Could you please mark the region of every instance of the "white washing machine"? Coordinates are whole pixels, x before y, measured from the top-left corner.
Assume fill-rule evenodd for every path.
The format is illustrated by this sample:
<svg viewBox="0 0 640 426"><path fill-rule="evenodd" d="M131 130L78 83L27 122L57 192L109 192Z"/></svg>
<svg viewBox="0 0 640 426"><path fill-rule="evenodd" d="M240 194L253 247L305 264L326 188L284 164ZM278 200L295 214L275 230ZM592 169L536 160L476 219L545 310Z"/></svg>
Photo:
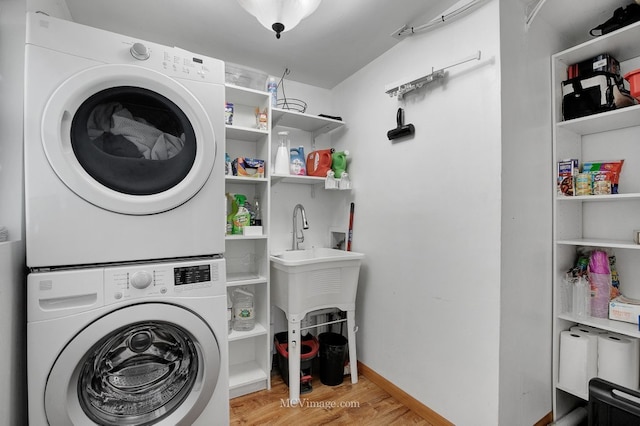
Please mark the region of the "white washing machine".
<svg viewBox="0 0 640 426"><path fill-rule="evenodd" d="M130 264L98 268L83 268L31 273L28 277L27 302L27 341L29 424L33 426L50 425L228 425L229 409L225 269L224 259L203 258L170 263Z"/></svg>
<svg viewBox="0 0 640 426"><path fill-rule="evenodd" d="M224 62L172 48L30 12L27 17L25 89L25 175L27 266L43 267L161 259L224 253L224 99Z"/></svg>

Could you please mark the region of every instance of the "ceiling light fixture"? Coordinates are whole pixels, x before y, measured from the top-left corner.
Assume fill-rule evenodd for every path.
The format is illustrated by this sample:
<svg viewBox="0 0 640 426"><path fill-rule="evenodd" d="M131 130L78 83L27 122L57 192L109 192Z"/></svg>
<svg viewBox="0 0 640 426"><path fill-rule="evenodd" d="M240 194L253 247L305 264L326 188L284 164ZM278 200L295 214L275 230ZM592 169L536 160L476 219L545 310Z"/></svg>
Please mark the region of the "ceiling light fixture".
<svg viewBox="0 0 640 426"><path fill-rule="evenodd" d="M266 28L275 31L277 40L281 37L281 33L292 29L303 19L315 11L319 5L321 0L237 0L240 5L251 14Z"/></svg>

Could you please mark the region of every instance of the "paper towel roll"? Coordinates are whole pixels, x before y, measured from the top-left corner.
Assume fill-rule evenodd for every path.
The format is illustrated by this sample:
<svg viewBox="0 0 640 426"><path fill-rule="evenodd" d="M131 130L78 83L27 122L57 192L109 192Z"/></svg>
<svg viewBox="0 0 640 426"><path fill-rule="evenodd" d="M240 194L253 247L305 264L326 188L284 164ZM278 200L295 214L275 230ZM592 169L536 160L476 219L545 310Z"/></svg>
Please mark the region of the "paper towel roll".
<svg viewBox="0 0 640 426"><path fill-rule="evenodd" d="M590 379L597 376L598 358L598 335L584 333L576 331L562 331L560 337L559 384L564 388L574 392L586 399L588 395L588 383Z"/></svg>
<svg viewBox="0 0 640 426"><path fill-rule="evenodd" d="M640 342L638 339L612 333L598 336L598 377L634 390L638 390L640 383Z"/></svg>
<svg viewBox="0 0 640 426"><path fill-rule="evenodd" d="M577 332L581 332L585 333L598 335L601 334L607 334L608 332L604 330L597 328L591 326L578 324L579 325L572 326L569 331Z"/></svg>

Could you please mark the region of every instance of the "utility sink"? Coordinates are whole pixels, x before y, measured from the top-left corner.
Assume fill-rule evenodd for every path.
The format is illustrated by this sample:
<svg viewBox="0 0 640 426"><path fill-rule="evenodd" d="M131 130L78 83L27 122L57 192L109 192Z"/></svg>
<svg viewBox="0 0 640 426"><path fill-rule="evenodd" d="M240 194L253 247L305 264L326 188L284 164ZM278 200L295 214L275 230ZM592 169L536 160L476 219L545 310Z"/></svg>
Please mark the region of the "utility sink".
<svg viewBox="0 0 640 426"><path fill-rule="evenodd" d="M271 261L280 265L290 267L331 262L338 262L346 260L361 260L365 255L358 253L328 248L312 248L305 250L292 250L271 256ZM326 267L331 267L331 265L323 265Z"/></svg>
<svg viewBox="0 0 640 426"><path fill-rule="evenodd" d="M365 254L328 248L312 248L305 250L296 250L288 251L271 256L271 287L272 303L284 311L289 319L296 318L302 319L306 313L316 310L333 307L346 311L355 309L355 302L360 266Z"/></svg>

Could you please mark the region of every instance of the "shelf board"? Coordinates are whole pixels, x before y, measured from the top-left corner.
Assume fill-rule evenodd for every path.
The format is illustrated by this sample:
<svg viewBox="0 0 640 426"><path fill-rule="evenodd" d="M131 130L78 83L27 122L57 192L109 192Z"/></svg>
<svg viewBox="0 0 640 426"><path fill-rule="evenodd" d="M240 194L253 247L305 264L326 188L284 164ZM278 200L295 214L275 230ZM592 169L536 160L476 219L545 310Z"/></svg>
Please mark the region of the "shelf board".
<svg viewBox="0 0 640 426"><path fill-rule="evenodd" d="M230 391L234 389L254 383L267 380L267 374L255 361L248 362L229 366L229 385Z"/></svg>
<svg viewBox="0 0 640 426"><path fill-rule="evenodd" d="M273 174L275 175L271 175L271 179L272 183L276 183L283 182L281 183L300 184L306 184L311 185L320 184L324 184L326 178L321 177L309 176L282 175L277 175Z"/></svg>
<svg viewBox="0 0 640 426"><path fill-rule="evenodd" d="M561 314L557 318L577 323L620 334L636 338L640 338L640 332L638 328L638 324L635 324L603 318L588 317L588 318L579 319L568 314Z"/></svg>
<svg viewBox="0 0 640 426"><path fill-rule="evenodd" d="M269 93L239 86L231 84L225 84L226 101L228 102L251 106L261 106L267 102L269 98Z"/></svg>
<svg viewBox="0 0 640 426"><path fill-rule="evenodd" d="M229 342L246 339L252 338L257 336L261 336L267 334L267 330L262 324L256 323L254 328L249 331L239 331L233 330L228 336L228 340Z"/></svg>
<svg viewBox="0 0 640 426"><path fill-rule="evenodd" d="M555 198L559 202L576 202L580 201L595 202L606 201L627 200L631 200L640 199L640 193L629 193L625 194L619 194L597 195L575 196L559 196Z"/></svg>
<svg viewBox="0 0 640 426"><path fill-rule="evenodd" d="M637 42L640 38L640 23L635 23L621 29L593 39L581 44L553 55L553 59L561 61L568 65L574 64L597 56L605 52L612 56L621 62L640 56L640 43Z"/></svg>
<svg viewBox="0 0 640 426"><path fill-rule="evenodd" d="M313 133L315 135L326 133L341 127L345 124L343 121L326 118L298 112L276 108L272 108L272 126L280 126L293 128Z"/></svg>
<svg viewBox="0 0 640 426"><path fill-rule="evenodd" d="M587 135L640 125L640 104L632 106L591 115L570 120L559 122L556 124L558 128L563 128L579 135Z"/></svg>
<svg viewBox="0 0 640 426"><path fill-rule="evenodd" d="M226 235L224 239L228 241L231 240L252 240L267 239L267 235L248 236L240 235Z"/></svg>
<svg viewBox="0 0 640 426"><path fill-rule="evenodd" d="M556 384L556 388L560 390L570 394L582 399L586 401L588 401L588 395L583 394L576 391L563 386L560 384Z"/></svg>
<svg viewBox="0 0 640 426"><path fill-rule="evenodd" d="M235 176L226 175L224 179L228 182L247 184L255 184L263 182L268 182L268 178L255 178L251 177Z"/></svg>
<svg viewBox="0 0 640 426"><path fill-rule="evenodd" d="M227 273L226 278L227 287L246 285L262 284L267 282L267 278L254 273Z"/></svg>
<svg viewBox="0 0 640 426"><path fill-rule="evenodd" d="M632 241L624 240L598 239L564 239L556 241L556 244L567 245L580 246L599 247L603 247L625 249L640 250L640 245L636 244Z"/></svg>
<svg viewBox="0 0 640 426"><path fill-rule="evenodd" d="M260 129L241 126L229 125L225 125L226 133L226 139L256 142L262 139L266 139L269 134L269 130L262 130Z"/></svg>

